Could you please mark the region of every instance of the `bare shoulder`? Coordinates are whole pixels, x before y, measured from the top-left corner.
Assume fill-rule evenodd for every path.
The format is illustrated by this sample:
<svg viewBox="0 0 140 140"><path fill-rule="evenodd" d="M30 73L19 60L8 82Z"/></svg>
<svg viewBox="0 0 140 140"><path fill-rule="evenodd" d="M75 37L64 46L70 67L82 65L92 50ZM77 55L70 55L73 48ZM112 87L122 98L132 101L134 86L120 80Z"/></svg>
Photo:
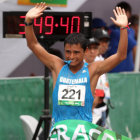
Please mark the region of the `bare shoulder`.
<svg viewBox="0 0 140 140"><path fill-rule="evenodd" d="M33 47L32 51L34 52L34 53L46 67L51 71L57 72L60 71L60 70L64 64L63 60L59 57L50 53L42 46L38 43Z"/></svg>
<svg viewBox="0 0 140 140"><path fill-rule="evenodd" d="M94 62L88 65L90 80L91 91L92 91L94 97L94 93L97 83L98 79L100 75L99 71L98 73L98 68L101 62L102 61L98 61Z"/></svg>
<svg viewBox="0 0 140 140"><path fill-rule="evenodd" d="M51 70L52 75L53 79L53 88L55 84L58 76L62 68L65 64L63 60L60 58L54 55L52 55L52 58L54 58L53 65L52 64L53 68Z"/></svg>
<svg viewBox="0 0 140 140"><path fill-rule="evenodd" d="M62 67L64 64L63 55L61 51L59 49L55 48L49 48L48 51L50 55L51 69L54 70L56 71L54 72L59 72Z"/></svg>
<svg viewBox="0 0 140 140"><path fill-rule="evenodd" d="M90 64L88 66L90 77L97 75L99 75L99 67L102 62L103 61L95 61L97 62L93 62Z"/></svg>
<svg viewBox="0 0 140 140"><path fill-rule="evenodd" d="M51 67L52 65L51 70L52 71L53 71L58 74L62 68L65 64L63 60L57 56L56 56L52 54L50 54L50 55L52 59L51 64L52 62Z"/></svg>

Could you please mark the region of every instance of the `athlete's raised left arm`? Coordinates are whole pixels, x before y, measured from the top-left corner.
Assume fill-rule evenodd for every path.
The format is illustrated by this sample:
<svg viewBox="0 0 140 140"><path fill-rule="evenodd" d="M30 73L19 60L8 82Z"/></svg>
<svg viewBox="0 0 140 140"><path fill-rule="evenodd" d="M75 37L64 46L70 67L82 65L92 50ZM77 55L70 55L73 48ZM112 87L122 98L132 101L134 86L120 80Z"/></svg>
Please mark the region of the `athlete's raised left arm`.
<svg viewBox="0 0 140 140"><path fill-rule="evenodd" d="M127 27L128 23L128 19L126 15L125 10L120 8L121 7L115 7L117 8L113 10L114 14L116 18L117 19L115 19L111 17L111 19L114 23L116 25L120 27L120 37L117 53L109 57L103 61L97 63L99 64L95 65L97 66L96 72L100 74L106 73L107 72L111 70L115 67L121 62L125 59L126 59L127 55L128 38L127 32L127 28L124 27Z"/></svg>

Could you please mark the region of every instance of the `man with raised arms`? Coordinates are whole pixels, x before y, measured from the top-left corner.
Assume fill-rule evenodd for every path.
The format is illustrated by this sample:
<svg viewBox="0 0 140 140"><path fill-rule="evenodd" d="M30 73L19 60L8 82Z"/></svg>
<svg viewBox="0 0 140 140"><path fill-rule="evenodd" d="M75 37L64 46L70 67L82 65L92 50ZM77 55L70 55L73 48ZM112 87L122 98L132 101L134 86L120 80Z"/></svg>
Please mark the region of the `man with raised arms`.
<svg viewBox="0 0 140 140"><path fill-rule="evenodd" d="M32 21L42 15L44 11L47 7L45 3L40 3L33 8L28 11L25 18L25 33L27 41L27 45L46 67L48 67L52 73L54 90L53 93L53 105L52 124L64 120L74 119L75 120L82 120L92 122L92 107L94 99L94 93L98 79L102 74L106 73L118 65L122 61L126 58L127 52L127 29L125 28L128 24L128 20L124 10L119 7L113 10L115 17L115 19L111 17L111 19L115 25L119 26L123 30L120 30L120 39L117 53L111 56L103 61L94 62L88 65L89 66L85 65L83 61L85 52L87 45L87 40L83 34L79 33L74 33L67 36L64 42L65 61L56 56L51 54L44 49L37 40L33 28Z"/></svg>

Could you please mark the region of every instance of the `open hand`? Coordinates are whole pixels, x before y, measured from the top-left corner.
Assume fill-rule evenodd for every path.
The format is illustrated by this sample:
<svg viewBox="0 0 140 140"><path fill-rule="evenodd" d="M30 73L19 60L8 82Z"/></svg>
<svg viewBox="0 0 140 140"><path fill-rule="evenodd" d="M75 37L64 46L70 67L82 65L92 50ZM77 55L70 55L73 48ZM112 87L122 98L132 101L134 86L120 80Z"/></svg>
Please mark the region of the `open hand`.
<svg viewBox="0 0 140 140"><path fill-rule="evenodd" d="M43 13L43 11L47 8L46 3L41 2L40 4L38 3L37 2L36 6L29 10L26 15L26 18L29 18L30 20L34 20L32 19L40 17Z"/></svg>
<svg viewBox="0 0 140 140"><path fill-rule="evenodd" d="M115 19L111 17L111 19L115 25L116 25L120 27L126 27L128 24L128 19L124 9L119 8L121 7L116 7L116 9L113 9L114 14L116 18L117 19Z"/></svg>

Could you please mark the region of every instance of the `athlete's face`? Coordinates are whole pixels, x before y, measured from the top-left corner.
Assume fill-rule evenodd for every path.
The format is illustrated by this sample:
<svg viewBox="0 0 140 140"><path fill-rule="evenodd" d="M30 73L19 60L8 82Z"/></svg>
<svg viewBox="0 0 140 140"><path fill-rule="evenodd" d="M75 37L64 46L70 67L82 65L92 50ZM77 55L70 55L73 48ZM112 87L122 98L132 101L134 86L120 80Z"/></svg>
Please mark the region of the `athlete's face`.
<svg viewBox="0 0 140 140"><path fill-rule="evenodd" d="M77 66L83 64L84 52L85 54L84 49L79 45L81 44L77 44L69 45L71 44L66 44L65 47L65 59L67 60L71 60L72 62L71 61L70 66Z"/></svg>

